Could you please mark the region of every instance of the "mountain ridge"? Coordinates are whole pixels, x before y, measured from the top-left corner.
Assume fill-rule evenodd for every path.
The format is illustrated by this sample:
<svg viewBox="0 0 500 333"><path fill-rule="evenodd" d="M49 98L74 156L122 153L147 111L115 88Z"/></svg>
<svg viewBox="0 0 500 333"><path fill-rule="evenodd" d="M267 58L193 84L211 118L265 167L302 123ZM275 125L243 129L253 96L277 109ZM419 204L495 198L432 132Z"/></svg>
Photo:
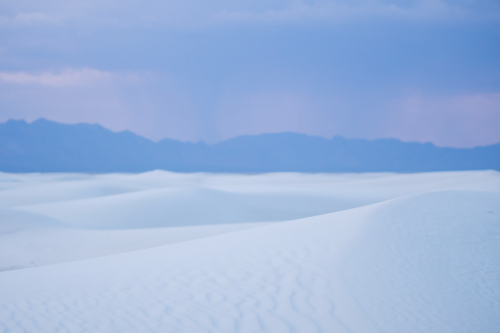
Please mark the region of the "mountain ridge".
<svg viewBox="0 0 500 333"><path fill-rule="evenodd" d="M63 124L41 118L31 123L21 120L10 120L0 124L0 171L13 172L138 172L161 169L179 172L275 172L279 171L302 172L412 172L491 169L500 170L500 144L470 148L438 147L431 143L405 142L390 138L372 140L358 139L347 139L336 135L330 139L291 132L255 135L244 135L209 145L202 142L184 142L172 139L163 139L155 142L129 131L114 132L98 124Z"/></svg>

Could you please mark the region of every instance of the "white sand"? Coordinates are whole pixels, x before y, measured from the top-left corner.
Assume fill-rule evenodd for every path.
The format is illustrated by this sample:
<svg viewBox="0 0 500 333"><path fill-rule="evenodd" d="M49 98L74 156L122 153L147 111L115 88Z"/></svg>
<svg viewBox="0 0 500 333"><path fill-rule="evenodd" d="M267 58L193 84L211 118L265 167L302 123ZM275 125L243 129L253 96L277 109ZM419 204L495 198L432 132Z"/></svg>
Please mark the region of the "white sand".
<svg viewBox="0 0 500 333"><path fill-rule="evenodd" d="M500 173L492 171L407 174L304 174L286 173L255 175L186 174L156 171L140 174L81 175L77 174L0 174L0 307L0 332L364 332L498 332L500 320Z"/></svg>

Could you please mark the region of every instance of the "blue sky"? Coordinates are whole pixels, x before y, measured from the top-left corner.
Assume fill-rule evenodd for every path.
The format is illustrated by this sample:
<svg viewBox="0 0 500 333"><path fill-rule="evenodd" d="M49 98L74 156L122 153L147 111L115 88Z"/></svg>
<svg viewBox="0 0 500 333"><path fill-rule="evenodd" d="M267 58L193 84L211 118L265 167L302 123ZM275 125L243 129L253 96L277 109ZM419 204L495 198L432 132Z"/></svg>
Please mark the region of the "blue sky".
<svg viewBox="0 0 500 333"><path fill-rule="evenodd" d="M202 1L198 0L174 1L21 0L0 2L0 122L12 118L31 121L40 117L67 123L96 122L115 131L126 129L155 140L166 137L189 141L215 142L239 135L289 131L329 137L340 135L350 138L368 138L394 137L406 141L429 141L441 146L469 147L500 142L500 5L499 1L383 0L322 1Z"/></svg>

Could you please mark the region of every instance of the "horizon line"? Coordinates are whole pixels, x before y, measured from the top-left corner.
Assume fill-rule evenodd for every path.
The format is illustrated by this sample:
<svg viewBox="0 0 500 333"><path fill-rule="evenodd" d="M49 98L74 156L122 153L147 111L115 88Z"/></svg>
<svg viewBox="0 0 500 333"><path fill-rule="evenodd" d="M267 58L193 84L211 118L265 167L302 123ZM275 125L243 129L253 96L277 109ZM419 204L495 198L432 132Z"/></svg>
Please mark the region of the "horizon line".
<svg viewBox="0 0 500 333"><path fill-rule="evenodd" d="M254 137L266 135L270 135L291 134L323 139L329 141L337 138L341 138L347 140L373 141L384 140L395 140L404 143L414 143L426 145L429 144L439 148L466 149L470 149L493 146L500 144L500 142L484 145L469 147L441 146L429 141L406 141L393 137L381 137L372 139L362 138L353 138L340 135L334 135L330 137L305 133L289 131L277 132L266 132L255 134L243 134L232 137L211 143L208 143L202 140L198 141L186 141L178 139L166 137L156 140L150 139L143 135L134 132L128 129L117 131L110 129L99 123L95 122L94 123L84 122L69 123L48 119L44 117L40 117L30 122L24 119L18 119L10 118L3 122L0 122L0 125L10 122L23 122L26 124L31 125L40 121L44 121L64 125L96 125L113 133L124 133L128 132L134 135L155 143L157 143L163 140L171 140L183 143L202 144L209 146L214 146L221 143L243 137Z"/></svg>

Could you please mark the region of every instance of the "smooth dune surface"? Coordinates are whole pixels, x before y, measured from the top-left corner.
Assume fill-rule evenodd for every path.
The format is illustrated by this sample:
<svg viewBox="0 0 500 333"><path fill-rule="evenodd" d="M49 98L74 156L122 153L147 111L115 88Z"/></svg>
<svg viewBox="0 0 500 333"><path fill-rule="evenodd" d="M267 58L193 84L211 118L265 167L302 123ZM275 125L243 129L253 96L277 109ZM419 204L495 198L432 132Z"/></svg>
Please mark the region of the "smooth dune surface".
<svg viewBox="0 0 500 333"><path fill-rule="evenodd" d="M179 174L159 170L140 174L0 174L0 332L404 332L498 332L500 320L500 173L493 171L449 172L406 174L381 173L361 174L315 174L283 173L247 175L194 173Z"/></svg>

